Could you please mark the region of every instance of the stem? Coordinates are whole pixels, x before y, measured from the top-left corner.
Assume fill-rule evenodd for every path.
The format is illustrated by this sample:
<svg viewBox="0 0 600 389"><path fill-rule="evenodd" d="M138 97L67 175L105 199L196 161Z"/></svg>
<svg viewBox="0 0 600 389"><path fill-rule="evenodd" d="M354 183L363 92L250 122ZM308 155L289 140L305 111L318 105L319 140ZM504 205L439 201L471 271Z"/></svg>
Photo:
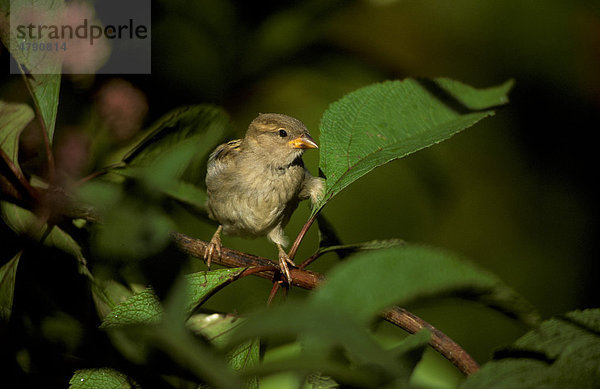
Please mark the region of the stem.
<svg viewBox="0 0 600 389"><path fill-rule="evenodd" d="M310 264L318 258L323 254L319 249L317 252L316 252L310 257L305 260L298 266L300 270L301 269L304 269Z"/></svg>
<svg viewBox="0 0 600 389"><path fill-rule="evenodd" d="M267 306L270 306L274 298L278 291L281 286L281 283L278 281L274 281L273 284L272 288L269 295L267 302Z"/></svg>
<svg viewBox="0 0 600 389"><path fill-rule="evenodd" d="M0 170L10 187L3 187L5 194L9 195L17 200L20 200L26 203L30 203L37 200L38 194L37 190L32 187L19 168L9 157L4 151L0 149Z"/></svg>
<svg viewBox="0 0 600 389"><path fill-rule="evenodd" d="M468 353L449 337L424 320L401 307L395 307L385 311L381 314L386 320L410 333L415 333L423 329L428 329L431 333L429 345L452 363L465 375L470 375L479 369L478 364L470 357ZM273 266L274 262L264 258L222 247L220 257L213 258L212 262L228 267ZM191 238L185 235L176 232L171 235L180 250L194 257L203 258L204 254L208 247L208 243L198 239ZM313 289L326 279L324 275L314 272L291 267L292 285L307 289ZM272 270L258 271L254 275L269 279L273 279L277 272ZM315 216L308 221L296 240L298 244L314 220ZM273 296L279 287L275 285L271 293Z"/></svg>
<svg viewBox="0 0 600 389"><path fill-rule="evenodd" d="M266 271L275 270L277 269L275 265L271 265L273 266L259 266L248 268L241 273L238 277L238 279L241 278L248 276L253 275L257 273Z"/></svg>
<svg viewBox="0 0 600 389"><path fill-rule="evenodd" d="M296 254L300 244L302 240L308 231L309 229L316 219L318 214L319 214L319 210L316 213L309 218L302 228L291 247L288 256L291 260L293 260Z"/></svg>
<svg viewBox="0 0 600 389"><path fill-rule="evenodd" d="M403 308L399 307L394 307L385 311L382 315L387 321L404 329L408 332L413 334L418 332L423 329L427 329L431 333L430 346L440 353L466 375L473 374L479 370L479 365L460 346L449 337L439 330L427 322Z"/></svg>
<svg viewBox="0 0 600 389"><path fill-rule="evenodd" d="M122 162L117 162L115 163L107 166L80 179L77 183L77 185L80 185L86 183L86 182L103 175L109 173L111 169L127 166Z"/></svg>

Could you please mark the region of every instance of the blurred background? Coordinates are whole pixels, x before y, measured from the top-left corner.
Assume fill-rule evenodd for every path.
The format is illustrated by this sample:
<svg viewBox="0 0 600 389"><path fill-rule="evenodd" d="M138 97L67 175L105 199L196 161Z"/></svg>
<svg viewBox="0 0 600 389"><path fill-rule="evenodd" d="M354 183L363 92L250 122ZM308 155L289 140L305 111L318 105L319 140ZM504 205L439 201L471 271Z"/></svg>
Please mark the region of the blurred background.
<svg viewBox="0 0 600 389"><path fill-rule="evenodd" d="M575 0L518 1L514 0L457 0L452 2L431 0L306 0L302 1L158 0L152 3L152 75L63 76L55 142L57 163L69 176L82 177L102 165L102 153L125 144L140 130L171 109L183 105L210 103L224 107L231 114L238 136L242 136L249 122L261 111L290 114L305 122L316 140L319 135L319 119L329 104L351 91L374 82L409 77L449 77L480 88L497 85L512 77L516 81L508 106L498 109L497 114L443 143L384 166L351 185L323 210L345 243L390 238L435 245L459 252L504 280L536 306L544 318L573 309L599 306L598 280L597 167L593 133L598 129L600 102L600 2ZM470 302L451 300L412 306L415 312L454 338L481 363L490 358L494 349L511 342L527 329L522 325ZM264 304L271 286L264 280L246 279L215 297L212 306L241 312ZM29 101L21 77L8 75L8 52L3 49L0 100ZM208 241L215 227L199 220L181 207L172 209L180 231ZM264 238L251 241L225 237L224 245L260 255L275 256L275 250ZM40 140L31 128L22 138L23 166L35 166ZM308 206L302 204L285 231L293 239L308 216ZM317 232L313 227L297 258L308 257L317 246ZM318 152L306 152L305 163L315 175L318 168ZM454 369L431 356L430 365L454 378ZM338 260L327 256L315 263L314 270L325 271ZM293 289L291 295L302 296L302 291Z"/></svg>

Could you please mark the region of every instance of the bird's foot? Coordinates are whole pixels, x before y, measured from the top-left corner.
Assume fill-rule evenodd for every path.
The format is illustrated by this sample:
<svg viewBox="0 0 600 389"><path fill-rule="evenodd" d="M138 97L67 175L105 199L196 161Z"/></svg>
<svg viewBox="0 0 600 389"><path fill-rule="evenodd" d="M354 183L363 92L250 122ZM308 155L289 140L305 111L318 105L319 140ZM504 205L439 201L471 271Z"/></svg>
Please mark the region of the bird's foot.
<svg viewBox="0 0 600 389"><path fill-rule="evenodd" d="M221 250L222 246L221 241L220 234L222 230L221 224L217 229L210 241L208 245L204 254L204 260L206 261L208 269L210 270L211 263L212 259L215 254L220 258L221 256Z"/></svg>
<svg viewBox="0 0 600 389"><path fill-rule="evenodd" d="M285 276L287 283L291 285L292 281L292 279L288 264L292 266L292 267L296 267L295 263L291 260L287 254L281 246L278 246L279 250L279 265L281 273Z"/></svg>

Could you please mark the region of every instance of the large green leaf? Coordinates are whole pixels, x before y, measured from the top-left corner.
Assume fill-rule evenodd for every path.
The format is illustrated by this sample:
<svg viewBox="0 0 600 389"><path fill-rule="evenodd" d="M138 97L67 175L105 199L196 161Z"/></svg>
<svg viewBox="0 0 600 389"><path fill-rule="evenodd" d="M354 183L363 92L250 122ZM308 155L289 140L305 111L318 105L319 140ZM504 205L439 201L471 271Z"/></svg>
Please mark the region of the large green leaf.
<svg viewBox="0 0 600 389"><path fill-rule="evenodd" d="M501 389L546 388L550 389L569 388L597 388L600 381L600 309L591 309L583 311L575 311L543 322L538 329L532 330L516 341L512 346L496 353L494 359L483 366L480 371L469 377L460 387L461 389L480 388Z"/></svg>
<svg viewBox="0 0 600 389"><path fill-rule="evenodd" d="M424 246L406 244L408 245L386 249L360 252L349 258L330 272L325 283L315 291L311 298L314 303L333 306L351 313L359 321L368 322L386 308L396 304L407 304L418 299L444 295L459 295L478 299L489 305L532 322L536 318L529 304L522 299L496 276L479 268L458 255L442 250Z"/></svg>
<svg viewBox="0 0 600 389"><path fill-rule="evenodd" d="M325 195L312 212L316 213L327 202L347 186L376 167L444 140L458 132L473 125L485 117L494 114L493 107L505 104L508 100L506 95L512 86L512 82L488 89L478 90L458 82L446 79L424 80L407 79L403 81L390 81L371 85L352 92L330 106L321 118L320 153L320 167L326 178Z"/></svg>
<svg viewBox="0 0 600 389"><path fill-rule="evenodd" d="M17 38L16 29L12 30L7 27L11 25L15 26L19 24L27 25L43 15L44 25L60 25L57 21L64 7L64 0L30 0L26 1L10 1L10 24L8 20L8 13L2 16L2 25L0 29L0 38L3 44L7 47L14 58L18 68L22 75L43 123L50 143L52 142L56 119L60 86L62 60L59 51L33 50L21 50L20 44L38 43L36 39L30 41L29 38Z"/></svg>
<svg viewBox="0 0 600 389"><path fill-rule="evenodd" d="M106 316L101 326L103 328L108 328L139 324L155 324L161 321L163 313L163 309L161 304L153 290L149 287L141 292L134 295L114 307L110 314ZM236 279L245 268L232 268L230 269L220 269L212 271L207 271L190 274L185 276L185 281L187 285L187 293L183 304L185 313L190 313L197 306L203 302L215 292Z"/></svg>
<svg viewBox="0 0 600 389"><path fill-rule="evenodd" d="M22 252L19 252L9 261L0 268L0 319L7 321L9 320L12 312L13 298L16 279L16 273L18 265Z"/></svg>
<svg viewBox="0 0 600 389"><path fill-rule="evenodd" d="M289 370L291 365L297 371L306 373L320 371L340 381L363 387L379 387L383 384L399 380L407 381L414 366L414 360L404 359L405 354L414 351L416 347L411 335L405 349L384 350L373 338L365 325L357 322L351 313L339 310L334 307L304 302L288 302L284 305L250 315L231 335L230 341L233 346L255 338L279 340L299 339L302 343L301 355L281 360L266 362L246 372L256 374L269 374L282 370ZM422 334L415 338L421 346L427 344L429 337ZM343 357L338 353L344 349Z"/></svg>

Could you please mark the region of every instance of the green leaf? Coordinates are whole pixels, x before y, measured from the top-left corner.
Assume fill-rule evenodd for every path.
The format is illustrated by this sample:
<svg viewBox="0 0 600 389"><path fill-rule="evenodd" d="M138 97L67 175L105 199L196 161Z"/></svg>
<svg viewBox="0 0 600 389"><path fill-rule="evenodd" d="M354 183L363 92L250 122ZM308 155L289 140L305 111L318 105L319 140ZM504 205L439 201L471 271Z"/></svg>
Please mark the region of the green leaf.
<svg viewBox="0 0 600 389"><path fill-rule="evenodd" d="M246 268L228 268L226 269L218 269L210 271L204 271L186 275L185 278L188 283L190 292L188 295L188 299L185 305L185 310L189 313L202 304L211 296L216 292L233 281L237 280L240 275Z"/></svg>
<svg viewBox="0 0 600 389"><path fill-rule="evenodd" d="M586 328L593 332L600 334L600 310L595 309L582 310L584 311L578 310L569 312L564 315L564 317L575 325L581 326Z"/></svg>
<svg viewBox="0 0 600 389"><path fill-rule="evenodd" d="M48 227L48 225L40 221L35 214L30 211L13 204L2 201L0 201L0 212L5 223L17 234L28 236L29 238L40 242L47 246L56 248L65 252L77 259L81 273L91 277L87 268L87 262L84 256L81 246L66 232L57 226Z"/></svg>
<svg viewBox="0 0 600 389"><path fill-rule="evenodd" d="M33 119L35 115L32 109L28 105L22 104L7 103L0 100L0 148L17 168L18 166L18 154L19 136L29 122Z"/></svg>
<svg viewBox="0 0 600 389"><path fill-rule="evenodd" d="M16 29L0 28L2 43L8 48L18 67L40 115L50 143L52 142L56 119L58 104L58 99L60 88L62 59L58 51L23 50L19 48L21 43L28 43L26 39L17 38ZM36 15L44 15L44 25L61 25L55 18L59 18L64 6L64 0L32 0L30 1L10 1L10 25L28 25ZM34 38L30 43L38 43ZM7 24L8 28L8 20L2 22Z"/></svg>
<svg viewBox="0 0 600 389"><path fill-rule="evenodd" d="M228 341L232 330L239 326L245 320L239 316L230 314L223 314L215 313L213 314L194 314L186 322L187 327L195 333L201 334L218 347L223 347Z"/></svg>
<svg viewBox="0 0 600 389"><path fill-rule="evenodd" d="M178 180L165 184L162 188L165 194L169 197L180 202L180 203L191 206L197 210L205 210L208 199L206 192L197 186L187 182Z"/></svg>
<svg viewBox="0 0 600 389"><path fill-rule="evenodd" d="M163 313L163 309L161 304L153 290L149 287L115 306L109 315L106 316L100 328L108 328L139 324L155 324L161 321ZM232 268L230 269L220 269L212 271L207 271L190 274L184 277L187 285L187 293L184 305L184 309L187 314L191 313L196 307L200 305L214 293L236 279L245 268Z"/></svg>
<svg viewBox="0 0 600 389"><path fill-rule="evenodd" d="M401 246L405 245L405 241L401 239L387 239L383 240L375 240L366 242L350 244L343 244L323 247L319 248L318 253L321 255L329 252L333 252L345 254L361 251L377 250Z"/></svg>
<svg viewBox="0 0 600 389"><path fill-rule="evenodd" d="M208 105L199 105L178 108L170 112L157 121L147 132L143 139L136 144L123 158L124 165L118 166L111 170L115 173L144 182L155 193L164 195L199 210L205 210L207 195L201 187L206 170L207 156L219 142L231 132L231 126L228 115L219 107Z"/></svg>
<svg viewBox="0 0 600 389"><path fill-rule="evenodd" d="M181 366L184 366L197 376L210 385L219 388L243 388L242 382L238 375L222 358L220 354L216 352L214 348L200 341L187 331L185 331L183 326L177 327L160 325L157 327L147 329L151 332L150 341L170 356L173 361Z"/></svg>
<svg viewBox="0 0 600 389"><path fill-rule="evenodd" d="M137 363L145 363L151 350L160 350L170 357L175 363L188 369L197 376L218 387L241 387L241 380L214 347L193 336L184 326L185 317L198 305L220 288L235 279L243 269L225 269L221 271L215 271L212 276L206 272L192 274L182 278L172 286L164 303L164 309L151 289L147 289L115 307L105 320L102 327L106 329L114 344L126 357Z"/></svg>
<svg viewBox="0 0 600 389"><path fill-rule="evenodd" d="M506 95L512 86L512 80L494 88L478 90L458 82L446 79L424 80L407 79L403 81L389 81L368 86L352 92L330 106L321 119L320 152L320 168L326 177L325 194L320 202L313 210L313 214L317 212L332 198L347 186L376 167L447 139L456 133L473 125L487 116L494 114L493 107L505 104L508 100Z"/></svg>
<svg viewBox="0 0 600 389"><path fill-rule="evenodd" d="M49 143L52 145L55 128L58 106L61 79L60 70L60 65L57 65L57 74L41 74L35 75L35 80L25 76L27 86L35 104L41 116L48 139Z"/></svg>
<svg viewBox="0 0 600 389"><path fill-rule="evenodd" d="M342 243L331 223L326 219L322 213L318 213L317 218L320 240L319 244L319 248L313 257L315 258L330 252L335 252L341 260L358 251L376 250L400 246L405 244L404 240L398 239L392 239L376 240L358 243L346 244L342 244Z"/></svg>
<svg viewBox="0 0 600 389"><path fill-rule="evenodd" d="M78 189L76 197L79 201L92 205L103 225L94 225L91 243L92 250L99 256L105 259L115 261L133 261L147 258L167 248L171 241L170 234L175 229L173 220L164 208L162 203L163 199L158 190L151 182L146 182L142 180L134 181L125 186L103 180L95 180L87 183Z"/></svg>
<svg viewBox="0 0 600 389"><path fill-rule="evenodd" d="M9 320L12 312L13 299L16 280L16 274L18 265L22 252L19 252L10 260L0 268L0 319L7 321Z"/></svg>
<svg viewBox="0 0 600 389"><path fill-rule="evenodd" d="M12 199L22 199L29 193L24 193L27 189L28 184L25 176L21 170L18 160L18 156L19 136L26 126L34 118L34 112L28 105L20 104L6 103L0 100L0 171L6 171L6 176L0 174L0 196Z"/></svg>
<svg viewBox="0 0 600 389"><path fill-rule="evenodd" d="M229 353L228 352L228 357L230 365L234 370L244 370L259 365L260 353L260 343L259 339L253 339L241 344ZM258 377L250 377L246 384L246 388L259 388Z"/></svg>
<svg viewBox="0 0 600 389"><path fill-rule="evenodd" d="M69 389L126 389L141 388L137 383L123 373L111 368L95 368L91 369L87 369L77 370L69 381Z"/></svg>
<svg viewBox="0 0 600 389"><path fill-rule="evenodd" d="M147 135L139 142L123 157L123 161L129 166L154 166L157 159L162 162L171 157L177 158L181 152L176 148L186 144L192 144L195 152L190 156L185 156L183 161L176 161L175 166L179 169L178 176L182 176L185 181L197 184L201 182L204 175L207 156L218 143L222 139L230 133L231 127L229 117L223 109L210 105L199 105L176 108L162 117L147 131Z"/></svg>
<svg viewBox="0 0 600 389"><path fill-rule="evenodd" d="M496 353L493 360L487 363L476 373L468 378L460 387L461 389L480 388L498 389L503 388L519 389L524 388L597 388L600 381L600 315L600 309L569 312L561 317L557 317L543 322L540 327L527 333L508 348Z"/></svg>
<svg viewBox="0 0 600 389"><path fill-rule="evenodd" d="M101 327L105 329L113 344L124 356L136 364L148 365L150 356L158 356L158 360L165 361L167 367L163 369L162 365L155 365L152 373L156 375L172 375L172 365L176 365L190 372L203 381L218 388L234 388L243 387L241 379L223 357L223 353L207 342L194 336L191 331L186 330L182 313L191 311L219 288L228 283L244 269L224 269L213 274L197 273L182 277L171 287L163 306L149 287L120 304L109 314Z"/></svg>
<svg viewBox="0 0 600 389"><path fill-rule="evenodd" d="M161 321L163 309L155 293L150 287L136 294L135 294L123 302L117 304L105 318L100 328L108 328L116 326L123 326L141 324L155 324Z"/></svg>
<svg viewBox="0 0 600 389"><path fill-rule="evenodd" d="M304 302L288 302L284 304L249 316L231 335L230 344L235 346L251 339L282 339L297 338L302 341L302 354L298 357L288 360L265 363L248 371L255 374L267 374L284 369L289 370L291 365L298 372L320 371L338 380L363 386L374 386L395 380L408 380L407 369L400 363L398 354L382 349L372 337L365 326L357 322L352 314L321 304L311 304ZM346 363L340 361L338 351L345 350L344 356L351 360Z"/></svg>
<svg viewBox="0 0 600 389"><path fill-rule="evenodd" d="M530 318L532 310L528 304L494 275L477 267L455 254L430 247L408 244L404 246L380 250L360 252L349 258L330 272L325 283L315 291L311 298L314 303L331 305L352 313L359 321L368 322L386 308L396 304L405 305L418 299L444 295L458 295L477 298L494 307L524 318Z"/></svg>
<svg viewBox="0 0 600 389"><path fill-rule="evenodd" d="M154 193L159 193L183 204L188 205L198 210L206 210L207 196L206 191L195 185L177 178L175 175L170 175L168 170L166 171L161 169L163 166L157 163L154 167L143 168L127 167L119 169L114 172L128 178L140 180L154 190ZM186 151L194 152L193 149L189 148L183 151L184 156ZM155 175L157 167L161 174Z"/></svg>
<svg viewBox="0 0 600 389"><path fill-rule="evenodd" d="M114 280L105 280L103 281L96 281L92 286L92 297L96 306L96 310L101 320L103 320L114 308L118 303L124 301L133 295L132 291L124 285Z"/></svg>

